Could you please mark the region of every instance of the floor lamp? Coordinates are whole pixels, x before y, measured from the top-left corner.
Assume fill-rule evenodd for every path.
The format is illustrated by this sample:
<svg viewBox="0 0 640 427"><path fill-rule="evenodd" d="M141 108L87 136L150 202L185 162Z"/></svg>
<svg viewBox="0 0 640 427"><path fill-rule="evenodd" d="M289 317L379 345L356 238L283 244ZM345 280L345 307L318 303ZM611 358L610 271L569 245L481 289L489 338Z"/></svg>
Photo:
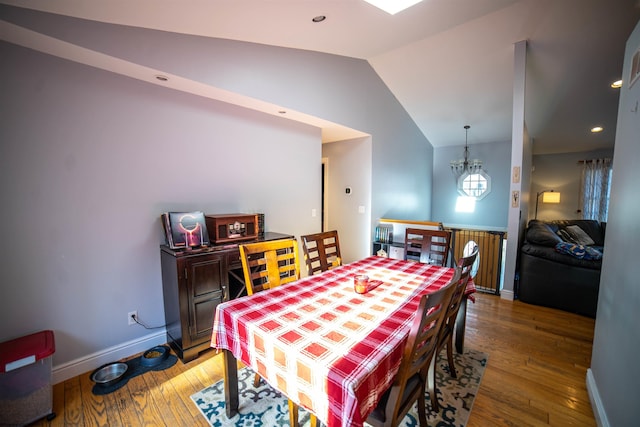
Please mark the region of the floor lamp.
<svg viewBox="0 0 640 427"><path fill-rule="evenodd" d="M556 204L560 203L560 195L562 194L553 190L544 190L537 193L536 202L536 206L534 219L537 219L538 207L539 200L541 195L543 196L542 201L544 203L552 203Z"/></svg>

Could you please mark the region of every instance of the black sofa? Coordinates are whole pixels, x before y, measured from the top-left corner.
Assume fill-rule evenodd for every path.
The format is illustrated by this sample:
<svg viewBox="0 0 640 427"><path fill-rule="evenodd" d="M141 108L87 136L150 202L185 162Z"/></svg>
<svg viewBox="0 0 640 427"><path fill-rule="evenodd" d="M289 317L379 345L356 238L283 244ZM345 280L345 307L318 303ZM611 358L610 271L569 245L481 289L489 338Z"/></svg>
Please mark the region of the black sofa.
<svg viewBox="0 0 640 427"><path fill-rule="evenodd" d="M530 220L525 235L525 240L520 250L519 277L517 298L527 303L560 309L592 317L596 316L603 248L606 224L593 220L562 220L550 221Z"/></svg>

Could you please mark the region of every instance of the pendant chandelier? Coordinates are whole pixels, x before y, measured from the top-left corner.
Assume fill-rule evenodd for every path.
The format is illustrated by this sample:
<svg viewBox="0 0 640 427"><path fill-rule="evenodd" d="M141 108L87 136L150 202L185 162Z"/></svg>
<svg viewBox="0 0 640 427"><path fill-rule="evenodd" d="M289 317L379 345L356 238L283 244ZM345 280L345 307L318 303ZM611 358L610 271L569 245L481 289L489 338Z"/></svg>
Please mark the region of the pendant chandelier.
<svg viewBox="0 0 640 427"><path fill-rule="evenodd" d="M464 125L465 133L465 139L464 158L450 162L451 169L452 173L456 176L456 178L461 176L464 174L474 174L482 172L482 162L477 159L469 160L468 137L468 131L470 127L469 125Z"/></svg>

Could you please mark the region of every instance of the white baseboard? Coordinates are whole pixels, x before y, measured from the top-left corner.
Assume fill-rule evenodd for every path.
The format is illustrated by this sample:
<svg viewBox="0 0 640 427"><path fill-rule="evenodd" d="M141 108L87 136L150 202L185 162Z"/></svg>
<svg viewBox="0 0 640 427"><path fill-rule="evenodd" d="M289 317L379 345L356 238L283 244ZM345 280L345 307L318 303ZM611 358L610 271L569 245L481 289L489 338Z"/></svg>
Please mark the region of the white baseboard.
<svg viewBox="0 0 640 427"><path fill-rule="evenodd" d="M500 295L501 299L509 300L510 301L514 301L515 297L514 291L510 290L502 289L500 291Z"/></svg>
<svg viewBox="0 0 640 427"><path fill-rule="evenodd" d="M594 415L595 420L598 427L610 427L602 401L591 369L589 368L586 375L586 384L589 397Z"/></svg>
<svg viewBox="0 0 640 427"><path fill-rule="evenodd" d="M155 332L137 339L126 342L103 350L54 367L52 370L52 383L56 384L85 373L90 372L103 365L112 362L143 352L155 346L166 344L166 329L159 332Z"/></svg>

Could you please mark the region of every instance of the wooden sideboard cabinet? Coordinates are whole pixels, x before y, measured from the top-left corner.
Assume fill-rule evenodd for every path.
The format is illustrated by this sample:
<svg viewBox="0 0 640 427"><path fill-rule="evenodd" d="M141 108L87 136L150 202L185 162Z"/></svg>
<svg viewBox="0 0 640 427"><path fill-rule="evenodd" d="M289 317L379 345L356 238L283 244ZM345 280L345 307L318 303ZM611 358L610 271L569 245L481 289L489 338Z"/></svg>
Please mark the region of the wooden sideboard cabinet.
<svg viewBox="0 0 640 427"><path fill-rule="evenodd" d="M278 233L267 233L255 240L239 242L235 244L216 245L194 249L172 249L165 245L160 245L165 319L168 343L183 362L188 362L198 357L199 353L210 348L210 342L216 306L223 301L239 297L246 294L238 245L255 241L275 240L295 237L291 235Z"/></svg>

